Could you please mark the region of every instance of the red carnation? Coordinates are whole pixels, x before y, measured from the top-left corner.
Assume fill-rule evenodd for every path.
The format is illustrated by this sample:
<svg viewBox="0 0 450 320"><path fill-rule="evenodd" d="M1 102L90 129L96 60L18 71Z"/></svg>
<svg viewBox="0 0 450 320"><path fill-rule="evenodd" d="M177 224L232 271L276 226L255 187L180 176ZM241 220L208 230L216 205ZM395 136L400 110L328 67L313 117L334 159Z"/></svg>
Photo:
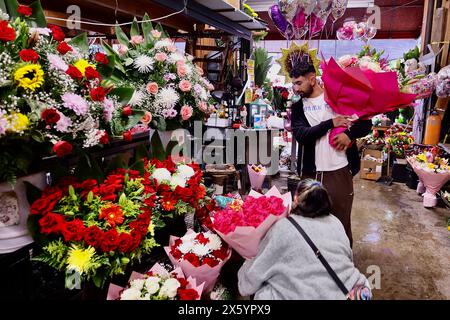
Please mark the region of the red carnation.
<svg viewBox="0 0 450 320"><path fill-rule="evenodd" d="M63 196L63 194L61 190L54 190L54 192L47 194L44 192L43 196L35 201L33 203L30 208L30 214L37 214L44 215L52 211L56 204L60 201Z"/></svg>
<svg viewBox="0 0 450 320"><path fill-rule="evenodd" d="M33 12L31 7L24 5L19 5L17 11L20 14L24 16L29 17L31 16Z"/></svg>
<svg viewBox="0 0 450 320"><path fill-rule="evenodd" d="M219 263L219 261L213 258L207 257L205 257L202 262L202 265L209 265L210 267L214 267L218 265Z"/></svg>
<svg viewBox="0 0 450 320"><path fill-rule="evenodd" d="M132 141L132 133L129 131L127 131L123 133L123 139L126 141Z"/></svg>
<svg viewBox="0 0 450 320"><path fill-rule="evenodd" d="M127 233L123 232L121 233L120 233L118 241L118 248L119 252L123 253L127 253L133 243L133 239L131 235Z"/></svg>
<svg viewBox="0 0 450 320"><path fill-rule="evenodd" d="M182 240L179 238L175 240L173 246L176 247L177 247L182 244Z"/></svg>
<svg viewBox="0 0 450 320"><path fill-rule="evenodd" d="M106 92L104 88L102 87L98 87L90 90L90 95L92 100L95 101L102 101L104 100L106 96Z"/></svg>
<svg viewBox="0 0 450 320"><path fill-rule="evenodd" d="M69 154L73 151L73 147L69 142L65 141L60 141L55 144L54 145L52 149L56 154L58 157L62 157Z"/></svg>
<svg viewBox="0 0 450 320"><path fill-rule="evenodd" d="M205 245L209 243L209 238L205 237L203 233L199 233L195 238L200 244Z"/></svg>
<svg viewBox="0 0 450 320"><path fill-rule="evenodd" d="M183 259L189 262L195 267L196 267L200 266L200 262L198 256L193 253L188 253L184 255Z"/></svg>
<svg viewBox="0 0 450 320"><path fill-rule="evenodd" d="M129 248L129 252L133 252L134 251L138 248L142 241L142 236L136 232L134 231L132 231L130 235L131 235L133 241Z"/></svg>
<svg viewBox="0 0 450 320"><path fill-rule="evenodd" d="M106 55L100 52L97 52L95 55L95 60L100 63L106 65L110 62L109 61Z"/></svg>
<svg viewBox="0 0 450 320"><path fill-rule="evenodd" d="M179 250L174 246L172 246L171 249L170 254L177 260L179 260L182 256L182 254L180 250Z"/></svg>
<svg viewBox="0 0 450 320"><path fill-rule="evenodd" d="M84 239L87 245L89 245L95 247L99 247L102 242L103 236L103 232L99 227L95 226L92 226L84 230Z"/></svg>
<svg viewBox="0 0 450 320"><path fill-rule="evenodd" d="M83 74L75 67L71 65L70 64L67 70L66 69L66 74L68 74L72 79L80 81L83 79Z"/></svg>
<svg viewBox="0 0 450 320"><path fill-rule="evenodd" d="M180 289L186 289L186 288L189 284L189 282L184 278L176 278L177 280L180 284L179 290Z"/></svg>
<svg viewBox="0 0 450 320"><path fill-rule="evenodd" d="M57 46L57 50L60 54L64 55L68 52L73 51L72 47L65 42L66 41L61 41Z"/></svg>
<svg viewBox="0 0 450 320"><path fill-rule="evenodd" d="M85 227L83 221L79 219L75 219L75 220L68 222L65 223L61 231L65 241L67 242L72 241L81 241L83 238L84 233L86 228Z"/></svg>
<svg viewBox="0 0 450 320"><path fill-rule="evenodd" d="M122 115L127 116L127 117L132 115L133 114L133 110L132 110L131 106L127 105L123 107L122 111Z"/></svg>
<svg viewBox="0 0 450 320"><path fill-rule="evenodd" d="M50 108L49 109L45 109L41 114L41 118L45 121L47 125L55 124L56 123L60 120L60 116L56 109Z"/></svg>
<svg viewBox="0 0 450 320"><path fill-rule="evenodd" d="M59 42L63 41L65 39L65 35L62 29L58 26L54 25L51 25L47 27L50 29L51 29L52 33L53 39Z"/></svg>
<svg viewBox="0 0 450 320"><path fill-rule="evenodd" d="M225 260L227 258L228 254L228 250L226 246L224 244L223 247L220 249L213 251L212 254L214 257L221 260Z"/></svg>
<svg viewBox="0 0 450 320"><path fill-rule="evenodd" d="M38 61L39 57L39 55L34 50L30 49L24 49L19 52L19 55L22 60L26 62L31 62L35 63Z"/></svg>
<svg viewBox="0 0 450 320"><path fill-rule="evenodd" d="M109 230L103 234L103 238L102 238L100 247L103 252L108 252L116 250L119 244L119 237L116 229L111 229Z"/></svg>
<svg viewBox="0 0 450 320"><path fill-rule="evenodd" d="M104 145L108 143L109 141L109 137L107 132L104 132L100 139L100 143Z"/></svg>
<svg viewBox="0 0 450 320"><path fill-rule="evenodd" d="M92 67L91 68L90 66L85 69L85 75L88 80L99 79L100 79L100 75L99 72Z"/></svg>
<svg viewBox="0 0 450 320"><path fill-rule="evenodd" d="M179 298L179 300L195 300L199 298L199 296L198 292L194 289L178 289L177 293Z"/></svg>
<svg viewBox="0 0 450 320"><path fill-rule="evenodd" d="M10 27L7 21L1 20L0 23L0 40L7 42L15 40L16 36L14 28Z"/></svg>
<svg viewBox="0 0 450 320"><path fill-rule="evenodd" d="M53 213L49 213L43 217L39 220L39 224L41 229L41 232L45 234L57 233L61 232L61 230L63 227L65 221L63 216L59 214Z"/></svg>

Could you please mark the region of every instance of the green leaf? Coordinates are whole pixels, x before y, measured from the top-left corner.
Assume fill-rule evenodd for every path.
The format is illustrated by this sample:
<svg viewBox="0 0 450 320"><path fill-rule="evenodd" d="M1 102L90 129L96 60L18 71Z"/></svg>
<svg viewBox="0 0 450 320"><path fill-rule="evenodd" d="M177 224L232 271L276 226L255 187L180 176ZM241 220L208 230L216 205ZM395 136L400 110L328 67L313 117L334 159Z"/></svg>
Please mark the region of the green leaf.
<svg viewBox="0 0 450 320"><path fill-rule="evenodd" d="M146 12L143 18L142 27L145 43L146 44L150 43L153 38L151 35L151 31L153 30L152 22L151 24L150 18Z"/></svg>
<svg viewBox="0 0 450 320"><path fill-rule="evenodd" d="M127 123L125 127L125 130L128 130L134 127L139 123L142 118L144 114L144 111L138 111L134 110L132 115L128 117Z"/></svg>
<svg viewBox="0 0 450 320"><path fill-rule="evenodd" d="M129 43L129 38L127 36L119 26L116 26L115 28L115 32L118 42L128 47Z"/></svg>
<svg viewBox="0 0 450 320"><path fill-rule="evenodd" d="M126 105L129 101L133 95L134 91L134 88L124 87L114 88L110 93L110 95L114 95L118 97L119 97L119 101L122 105Z"/></svg>
<svg viewBox="0 0 450 320"><path fill-rule="evenodd" d="M19 4L17 0L5 0L6 10L10 17L10 20L13 21L18 17L20 16L18 12L17 11Z"/></svg>
<svg viewBox="0 0 450 320"><path fill-rule="evenodd" d="M119 198L119 205L122 205L120 206L125 207L127 203L127 198L125 194L126 193L122 193Z"/></svg>
<svg viewBox="0 0 450 320"><path fill-rule="evenodd" d="M121 62L121 59L117 52L108 44L102 40L102 46L108 55L108 57L110 56L114 56L115 58L115 68L119 70L125 75L126 75L126 71L124 67Z"/></svg>
<svg viewBox="0 0 450 320"><path fill-rule="evenodd" d="M88 33L84 32L71 39L68 43L74 46L75 46L84 52L89 52L89 46L87 38L87 34Z"/></svg>
<svg viewBox="0 0 450 320"><path fill-rule="evenodd" d="M26 194L27 200L30 205L42 196L42 192L40 189L29 182L27 181L23 181L23 182L25 185L26 190Z"/></svg>
<svg viewBox="0 0 450 320"><path fill-rule="evenodd" d="M139 24L138 23L136 17L134 17L130 32L130 36L132 37L133 36L139 36L140 34Z"/></svg>
<svg viewBox="0 0 450 320"><path fill-rule="evenodd" d="M165 131L167 127L166 121L162 118L159 118L158 121L157 125L157 129L161 131Z"/></svg>
<svg viewBox="0 0 450 320"><path fill-rule="evenodd" d="M75 191L72 185L70 185L68 189L70 197L72 198L72 200L76 201L77 199L77 195L76 197Z"/></svg>
<svg viewBox="0 0 450 320"><path fill-rule="evenodd" d="M31 18L33 19L33 25L43 28L47 27L47 23L43 9L41 5L40 1L36 1L30 5L33 11Z"/></svg>
<svg viewBox="0 0 450 320"><path fill-rule="evenodd" d="M140 160L135 162L130 168L130 169L138 171L141 175L144 175L145 171L144 161L142 159Z"/></svg>

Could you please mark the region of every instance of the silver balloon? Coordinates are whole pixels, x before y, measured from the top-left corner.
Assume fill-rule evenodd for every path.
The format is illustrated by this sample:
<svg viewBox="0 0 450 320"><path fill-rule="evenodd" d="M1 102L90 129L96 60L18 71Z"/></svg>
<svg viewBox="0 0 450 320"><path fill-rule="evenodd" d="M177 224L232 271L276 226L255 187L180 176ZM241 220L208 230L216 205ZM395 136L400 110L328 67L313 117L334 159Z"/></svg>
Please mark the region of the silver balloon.
<svg viewBox="0 0 450 320"><path fill-rule="evenodd" d="M297 0L299 10L303 8L307 16L311 14L314 10L315 9L317 4L318 4L318 0Z"/></svg>
<svg viewBox="0 0 450 320"><path fill-rule="evenodd" d="M298 0L278 0L277 2L280 9L283 15L287 21L291 22L295 15L296 15L298 6Z"/></svg>
<svg viewBox="0 0 450 320"><path fill-rule="evenodd" d="M318 0L318 5L322 11L327 11L327 12L331 9L333 2L333 0Z"/></svg>
<svg viewBox="0 0 450 320"><path fill-rule="evenodd" d="M331 8L331 13L335 21L342 17L344 14L346 10L348 4L348 0L333 0Z"/></svg>

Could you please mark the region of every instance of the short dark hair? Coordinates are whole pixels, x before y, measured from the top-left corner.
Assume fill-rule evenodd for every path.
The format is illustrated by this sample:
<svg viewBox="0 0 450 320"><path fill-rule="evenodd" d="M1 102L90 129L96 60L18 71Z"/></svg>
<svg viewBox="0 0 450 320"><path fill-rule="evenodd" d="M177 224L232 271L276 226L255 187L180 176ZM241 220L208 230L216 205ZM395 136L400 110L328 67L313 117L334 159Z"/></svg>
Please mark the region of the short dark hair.
<svg viewBox="0 0 450 320"><path fill-rule="evenodd" d="M331 200L329 196L327 191L321 183L315 180L311 179L306 179L299 182L296 193L297 197L298 197L296 205L292 210L291 214L294 214L312 218L329 215L331 212Z"/></svg>
<svg viewBox="0 0 450 320"><path fill-rule="evenodd" d="M307 61L299 61L299 62L295 64L289 73L290 78L297 78L301 76L305 76L310 73L316 73L315 67L314 66L311 62Z"/></svg>

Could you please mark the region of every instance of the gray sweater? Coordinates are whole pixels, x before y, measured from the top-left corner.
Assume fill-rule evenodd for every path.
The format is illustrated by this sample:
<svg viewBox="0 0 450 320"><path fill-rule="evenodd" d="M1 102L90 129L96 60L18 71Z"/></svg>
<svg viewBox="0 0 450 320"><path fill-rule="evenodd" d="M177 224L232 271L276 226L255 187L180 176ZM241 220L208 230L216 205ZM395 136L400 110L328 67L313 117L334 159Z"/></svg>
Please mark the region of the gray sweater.
<svg viewBox="0 0 450 320"><path fill-rule="evenodd" d="M305 299L318 300L330 299L337 300L346 298L307 243L298 231L287 219L283 218L273 225L261 242L258 255L254 258L246 261L238 272L239 288L240 294L244 296L255 294L255 300L301 300ZM316 218L308 218L292 215L312 240L349 291L357 284L362 284L366 283L366 277L360 273L353 263L352 251L347 237L341 222L333 215Z"/></svg>

